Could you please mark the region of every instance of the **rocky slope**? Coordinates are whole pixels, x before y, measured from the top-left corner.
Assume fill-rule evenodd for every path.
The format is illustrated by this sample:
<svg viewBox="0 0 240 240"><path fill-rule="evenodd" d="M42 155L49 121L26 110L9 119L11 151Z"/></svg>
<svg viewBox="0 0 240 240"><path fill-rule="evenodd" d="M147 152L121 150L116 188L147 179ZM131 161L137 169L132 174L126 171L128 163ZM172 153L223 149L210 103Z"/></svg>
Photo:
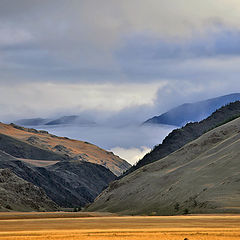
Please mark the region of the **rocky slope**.
<svg viewBox="0 0 240 240"><path fill-rule="evenodd" d="M18 158L28 159L43 160L57 160L59 161L68 160L72 159L69 156L57 153L54 152L47 149L44 149L33 145L27 142L19 140L13 137L3 134L0 133L0 149L5 152L9 154ZM32 139L34 138L29 137Z"/></svg>
<svg viewBox="0 0 240 240"><path fill-rule="evenodd" d="M53 165L46 167L37 167L22 161L4 152L0 151L0 169L8 169L10 170L19 177L32 184L43 189L49 198L62 207L81 207L88 203L93 201L96 196L105 188L106 188L111 181L115 180L116 176L111 171L100 165L82 161L61 161Z"/></svg>
<svg viewBox="0 0 240 240"><path fill-rule="evenodd" d="M129 169L124 175L126 175L147 164L151 163L160 159L172 153L180 148L186 144L196 139L209 130L215 127L240 115L240 101L236 101L238 102L231 103L219 109L206 119L199 122L190 123L183 127L179 129L174 130L163 140L162 144L155 146L153 150L149 153L144 156L137 164Z"/></svg>
<svg viewBox="0 0 240 240"><path fill-rule="evenodd" d="M20 158L42 160L56 160L60 161L65 160L69 160L84 161L99 164L111 170L114 174L118 176L125 171L130 168L130 164L112 153L107 151L87 142L80 141L66 138L67 137L58 137L49 133L45 131L38 131L34 129L21 127L17 125L13 124L6 124L0 123L0 149L16 157Z"/></svg>
<svg viewBox="0 0 240 240"><path fill-rule="evenodd" d="M212 114L215 110L227 104L240 100L240 93L234 93L236 94L232 94L223 96L194 103L188 103L184 104L172 109L169 111L158 116L156 116L146 121L145 124L165 124L169 125L182 126L189 122L192 122L199 121L207 117Z"/></svg>
<svg viewBox="0 0 240 240"><path fill-rule="evenodd" d="M240 194L239 190L240 176L240 117L234 120L210 131L171 154L151 164L146 165L117 181L112 183L106 190L101 193L95 201L88 209L88 211L104 211L115 212L125 214L140 214L165 215L189 213L221 213L229 212L240 213Z"/></svg>
<svg viewBox="0 0 240 240"><path fill-rule="evenodd" d="M67 138L54 136L45 131L38 131L34 129L25 128L12 124L9 125L0 123L0 169L9 169L20 178L43 190L49 198L61 207L81 207L88 203L92 202L97 195L112 181L117 177L111 171L103 166L104 165L120 175L122 166L124 168L125 161L114 155L89 143L73 140ZM22 209L23 205L12 204L13 210ZM9 195L9 201L12 202L11 197L14 192ZM101 165L92 162L99 162Z"/></svg>
<svg viewBox="0 0 240 240"><path fill-rule="evenodd" d="M0 169L0 211L12 211L10 210L19 211L55 211L59 209L57 205L51 200L50 200L42 189L32 184L15 175L11 170L7 169Z"/></svg>

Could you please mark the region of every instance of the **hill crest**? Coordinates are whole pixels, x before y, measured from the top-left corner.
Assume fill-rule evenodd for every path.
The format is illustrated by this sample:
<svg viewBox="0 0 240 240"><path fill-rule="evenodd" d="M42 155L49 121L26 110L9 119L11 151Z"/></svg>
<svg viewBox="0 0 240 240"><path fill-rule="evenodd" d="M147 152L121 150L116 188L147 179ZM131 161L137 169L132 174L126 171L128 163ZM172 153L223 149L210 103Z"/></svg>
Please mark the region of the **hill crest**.
<svg viewBox="0 0 240 240"><path fill-rule="evenodd" d="M38 151L46 151L43 153L52 153L54 159L47 159L50 160L69 160L84 161L99 164L111 170L115 175L119 176L131 166L128 162L115 155L114 154L87 142L76 140L70 139L66 137L60 137L50 134L46 131L37 130L32 128L27 128L23 127L13 124L8 124L0 123L0 134L7 135L8 137L15 138L11 141L17 140L20 141L19 144L27 144L38 149ZM34 155L29 154L29 158L26 154L21 156L24 158L35 159ZM9 151L11 150L10 154L16 157L22 157L16 152L15 154L10 148ZM8 152L7 147L1 150ZM41 155L36 159L41 160ZM1 143L0 148L1 149Z"/></svg>

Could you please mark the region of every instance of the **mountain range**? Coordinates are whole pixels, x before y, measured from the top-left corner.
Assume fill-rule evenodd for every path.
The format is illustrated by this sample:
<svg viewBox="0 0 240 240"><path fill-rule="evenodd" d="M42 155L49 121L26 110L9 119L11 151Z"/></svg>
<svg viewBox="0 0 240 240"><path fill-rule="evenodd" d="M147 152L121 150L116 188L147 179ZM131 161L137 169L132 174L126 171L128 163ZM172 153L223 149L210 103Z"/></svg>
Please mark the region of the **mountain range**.
<svg viewBox="0 0 240 240"><path fill-rule="evenodd" d="M14 124L0 124L0 211L55 211L65 208L82 208L86 211L110 212L129 215L173 215L193 213L240 213L240 195L239 191L240 173L240 163L239 159L240 151L240 100L221 107L204 120L188 123L184 126L171 132L162 143L154 147L152 151L144 156L136 165L131 167L125 160L90 143L57 136L44 131L24 127Z"/></svg>
<svg viewBox="0 0 240 240"><path fill-rule="evenodd" d="M194 103L186 103L172 109L158 116L156 116L152 118L145 121L144 124L164 124L178 126L182 126L189 122L193 122L200 121L204 119L210 115L215 111L221 107L230 103L233 102L240 100L240 93L233 93L235 94L231 94L218 97Z"/></svg>
<svg viewBox="0 0 240 240"><path fill-rule="evenodd" d="M120 179L110 184L108 188L103 191L87 209L89 211L104 211L130 215L170 215L194 213L240 213L240 194L239 190L240 176L240 163L239 159L240 151L240 118L231 119L224 121L220 126L208 131L196 139L191 141L172 153L151 163L141 167ZM232 104L228 108L235 108L235 104L239 107L239 102ZM213 118L220 115L210 116ZM189 130L193 133L191 127Z"/></svg>

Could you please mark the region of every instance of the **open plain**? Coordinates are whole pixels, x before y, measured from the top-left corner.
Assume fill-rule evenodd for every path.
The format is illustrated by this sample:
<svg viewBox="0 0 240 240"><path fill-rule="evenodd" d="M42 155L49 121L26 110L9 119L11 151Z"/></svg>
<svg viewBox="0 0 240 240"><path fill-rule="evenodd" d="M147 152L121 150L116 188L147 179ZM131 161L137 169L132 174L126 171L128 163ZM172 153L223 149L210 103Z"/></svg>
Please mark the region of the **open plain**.
<svg viewBox="0 0 240 240"><path fill-rule="evenodd" d="M77 239L100 240L117 239L130 240L145 240L149 239L153 240L157 239L166 240L183 240L187 238L189 240L235 240L240 239L240 215L199 215L177 216L117 216L109 214L87 213L17 213L0 213L0 240L11 240L26 239L33 240L48 239L53 240L57 239L66 240L66 239L73 240Z"/></svg>

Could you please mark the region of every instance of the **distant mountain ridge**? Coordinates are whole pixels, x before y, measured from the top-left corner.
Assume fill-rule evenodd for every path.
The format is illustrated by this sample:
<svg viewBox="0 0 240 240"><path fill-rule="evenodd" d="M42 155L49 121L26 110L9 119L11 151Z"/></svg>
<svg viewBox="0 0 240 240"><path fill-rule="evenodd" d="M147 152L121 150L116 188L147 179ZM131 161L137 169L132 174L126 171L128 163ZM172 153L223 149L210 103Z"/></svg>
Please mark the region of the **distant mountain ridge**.
<svg viewBox="0 0 240 240"><path fill-rule="evenodd" d="M67 116L63 116L56 118L36 118L24 119L20 119L13 122L16 124L17 124L25 126L32 126L51 125L66 125L70 124L77 125L91 125L95 124L95 122L91 120L89 120L82 116L76 115L71 115Z"/></svg>
<svg viewBox="0 0 240 240"><path fill-rule="evenodd" d="M199 122L189 123L183 127L178 129L173 130L163 141L161 144L155 146L151 152L146 154L141 160L139 160L135 166L133 166L123 174L123 176L129 174L134 171L143 166L149 164L158 160L165 157L170 154L184 146L186 144L196 139L206 132L219 125L233 118L240 116L240 101L236 101L225 106L215 111L212 115L205 119Z"/></svg>
<svg viewBox="0 0 240 240"><path fill-rule="evenodd" d="M219 97L206 100L194 103L186 103L177 107L174 108L158 116L156 116L144 122L144 124L165 124L169 125L182 126L189 122L193 122L200 121L212 114L215 111L221 107L230 103L233 102L240 100L240 93L233 93L235 94L231 94Z"/></svg>
<svg viewBox="0 0 240 240"><path fill-rule="evenodd" d="M50 119L40 118L32 118L28 119L20 119L15 121L14 123L17 124L25 126L34 126L45 125L48 121L49 123Z"/></svg>
<svg viewBox="0 0 240 240"><path fill-rule="evenodd" d="M69 124L74 124L87 125L85 124L90 125L95 124L95 122L85 119L77 115L73 115L69 116L64 116L48 122L44 124L47 125L52 125Z"/></svg>

